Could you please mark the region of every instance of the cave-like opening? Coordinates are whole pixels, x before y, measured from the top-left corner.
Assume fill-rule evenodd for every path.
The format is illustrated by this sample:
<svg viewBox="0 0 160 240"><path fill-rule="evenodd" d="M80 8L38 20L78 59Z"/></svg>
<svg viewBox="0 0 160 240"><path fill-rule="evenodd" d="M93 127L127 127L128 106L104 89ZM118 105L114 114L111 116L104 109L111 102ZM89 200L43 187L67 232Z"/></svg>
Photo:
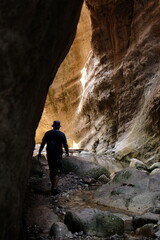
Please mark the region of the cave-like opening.
<svg viewBox="0 0 160 240"><path fill-rule="evenodd" d="M57 119L61 121L61 129L66 133L68 142L70 147L77 148L78 144L75 139L76 117L76 113L82 97L83 91L84 77L84 71L88 56L91 50L91 26L90 13L85 3L83 5L75 39L73 43L69 52L61 65L49 90L44 108L43 114L36 133L36 142L40 143L44 134L47 130L51 128L52 122Z"/></svg>

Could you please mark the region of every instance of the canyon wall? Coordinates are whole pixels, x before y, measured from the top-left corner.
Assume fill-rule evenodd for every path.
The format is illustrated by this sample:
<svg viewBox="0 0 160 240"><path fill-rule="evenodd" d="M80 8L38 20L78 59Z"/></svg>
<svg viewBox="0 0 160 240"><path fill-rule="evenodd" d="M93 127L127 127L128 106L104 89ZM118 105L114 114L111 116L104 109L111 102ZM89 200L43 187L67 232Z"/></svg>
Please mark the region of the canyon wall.
<svg viewBox="0 0 160 240"><path fill-rule="evenodd" d="M48 95L46 101L42 117L37 130L36 135L36 142L40 143L45 132L49 130L54 120L60 120L62 126L61 130L66 133L69 145L72 146L74 138L73 133L73 122L75 113L81 99L82 89L82 85L81 81L82 75L82 70L87 60L88 55L91 49L91 25L89 12L84 3L82 10L79 22L77 28L77 32L73 43L70 50L65 59L61 65L57 73L53 83L50 87Z"/></svg>
<svg viewBox="0 0 160 240"><path fill-rule="evenodd" d="M85 0L90 13L91 25L85 6L82 13L82 19L79 24L79 29L77 33L76 39L67 57L61 66L54 82L50 88L43 114L37 133L36 141L40 142L45 131L49 129L53 120L59 118L62 122L62 129L67 135L70 145L75 142L81 147L99 154L113 154L119 160L133 157L137 157L145 161L152 159L159 160L160 150L159 144L160 138L160 79L159 74L160 30L160 9L159 2L151 0L147 1L143 0L120 0L116 1L108 0ZM92 28L91 51L90 50L90 28Z"/></svg>
<svg viewBox="0 0 160 240"><path fill-rule="evenodd" d="M0 60L1 64L0 79L0 137L0 187L1 191L0 200L0 240L15 240L19 239L20 233L23 198L29 172L31 159L34 146L34 136L44 105L48 89L52 81L60 64L66 55L73 41L83 1L81 0L74 1L70 0L67 1L63 0L36 0L31 2L26 0L18 0L14 1L0 1Z"/></svg>
<svg viewBox="0 0 160 240"><path fill-rule="evenodd" d="M159 160L160 152L160 148L159 144L160 140L160 56L160 6L159 1L147 0L120 0L116 1L108 0L101 0L97 1L91 0L85 0L91 13L92 29L92 51L86 63L86 72L85 85L80 103L76 113L75 133L76 139L80 146L98 153L106 153L104 154L115 153L116 159L126 159L132 157L138 157L142 160L146 161L154 158L155 162Z"/></svg>

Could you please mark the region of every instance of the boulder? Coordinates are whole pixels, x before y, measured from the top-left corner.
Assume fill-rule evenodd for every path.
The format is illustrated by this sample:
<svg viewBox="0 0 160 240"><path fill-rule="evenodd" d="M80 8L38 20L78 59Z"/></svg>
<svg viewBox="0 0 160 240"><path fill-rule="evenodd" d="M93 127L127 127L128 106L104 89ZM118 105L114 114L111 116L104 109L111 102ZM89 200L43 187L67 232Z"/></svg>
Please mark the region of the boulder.
<svg viewBox="0 0 160 240"><path fill-rule="evenodd" d="M160 162L157 162L153 164L149 167L150 172L151 171L153 171L155 169L160 168Z"/></svg>
<svg viewBox="0 0 160 240"><path fill-rule="evenodd" d="M88 171L85 172L85 175L89 177L91 177L95 179L98 179L100 176L105 175L107 177L109 177L110 174L108 170L104 167L102 167L98 166L98 167L93 168Z"/></svg>
<svg viewBox="0 0 160 240"><path fill-rule="evenodd" d="M149 223L156 224L157 224L160 218L159 214L154 214L150 212L148 212L142 215L138 215L133 218L133 225L135 229L138 228L139 228L145 225L146 224L151 224Z"/></svg>
<svg viewBox="0 0 160 240"><path fill-rule="evenodd" d="M150 175L145 172L138 170L134 168L128 168L126 169L115 174L115 175L111 181L97 189L94 196L94 201L99 204L102 205L120 210L124 210L127 212L131 212L135 214L142 214L148 211L150 208L159 207L160 203L160 175L158 174L154 175Z"/></svg>
<svg viewBox="0 0 160 240"><path fill-rule="evenodd" d="M135 158L131 158L133 159L130 159L130 163L129 167L133 167L139 169L145 170L148 171L148 169L146 165L141 161Z"/></svg>
<svg viewBox="0 0 160 240"><path fill-rule="evenodd" d="M99 181L103 183L107 183L111 180L104 174L103 174L98 178L98 182Z"/></svg>
<svg viewBox="0 0 160 240"><path fill-rule="evenodd" d="M154 238L155 236L156 231L157 233L157 225L151 224L147 224L145 225L140 228L136 229L135 235L138 236L147 237L147 239L150 238Z"/></svg>
<svg viewBox="0 0 160 240"><path fill-rule="evenodd" d="M30 208L27 212L26 216L27 222L29 222L31 226L38 225L42 232L44 232L49 233L52 225L57 222L59 221L59 219L57 215L49 208L43 205L38 205L40 206Z"/></svg>
<svg viewBox="0 0 160 240"><path fill-rule="evenodd" d="M119 235L123 234L124 230L124 224L123 220L115 215L105 211L101 211L96 209L87 208L76 211L70 211L66 213L65 219L65 223L68 227L69 230L73 232L79 232L83 231L86 234L91 236L106 237L116 234L120 234Z"/></svg>
<svg viewBox="0 0 160 240"><path fill-rule="evenodd" d="M100 165L96 163L91 161L90 158L84 159L80 157L72 156L68 157L70 158L63 158L63 171L66 173L73 172L80 175L85 176L92 178L97 179L103 174L109 177L110 173L109 172L105 167L101 167Z"/></svg>
<svg viewBox="0 0 160 240"><path fill-rule="evenodd" d="M124 222L124 229L125 233L128 232L134 231L133 230L133 217L122 213L115 213L113 214L121 218Z"/></svg>
<svg viewBox="0 0 160 240"><path fill-rule="evenodd" d="M160 168L157 168L153 170L150 174L152 175L156 174L160 174Z"/></svg>
<svg viewBox="0 0 160 240"><path fill-rule="evenodd" d="M72 233L70 232L65 224L61 222L57 222L53 224L50 231L50 235L54 237L54 239L62 240L70 238L72 238Z"/></svg>
<svg viewBox="0 0 160 240"><path fill-rule="evenodd" d="M30 175L32 177L40 177L40 179L43 175L43 171L41 163L36 157L32 157L32 161Z"/></svg>

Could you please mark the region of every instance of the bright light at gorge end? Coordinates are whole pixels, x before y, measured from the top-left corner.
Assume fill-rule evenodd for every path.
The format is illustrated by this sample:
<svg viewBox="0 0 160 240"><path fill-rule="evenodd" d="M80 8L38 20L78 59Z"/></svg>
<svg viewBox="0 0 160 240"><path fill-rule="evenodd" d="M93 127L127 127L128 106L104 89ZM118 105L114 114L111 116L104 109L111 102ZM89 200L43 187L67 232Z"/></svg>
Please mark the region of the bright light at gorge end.
<svg viewBox="0 0 160 240"><path fill-rule="evenodd" d="M81 71L81 73L82 75L80 80L82 85L84 91L84 89L86 81L86 67L84 67Z"/></svg>
<svg viewBox="0 0 160 240"><path fill-rule="evenodd" d="M79 149L79 144L74 141L73 140L73 144L72 148L75 149Z"/></svg>

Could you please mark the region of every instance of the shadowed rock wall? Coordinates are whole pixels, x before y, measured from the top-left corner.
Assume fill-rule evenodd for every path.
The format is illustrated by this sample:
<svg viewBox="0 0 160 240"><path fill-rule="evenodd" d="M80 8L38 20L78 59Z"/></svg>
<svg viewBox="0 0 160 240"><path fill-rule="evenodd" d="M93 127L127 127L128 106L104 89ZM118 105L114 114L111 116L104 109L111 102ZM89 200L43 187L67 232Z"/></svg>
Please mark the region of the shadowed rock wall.
<svg viewBox="0 0 160 240"><path fill-rule="evenodd" d="M43 114L36 133L36 142L40 143L45 132L50 129L53 121L57 119L61 121L62 129L66 134L70 146L72 146L73 140L74 139L73 132L73 122L74 116L81 98L82 88L82 84L80 80L82 77L82 73L81 71L86 63L89 52L91 49L91 24L89 12L84 3L82 10L80 18L77 29L76 37L68 54L61 65L57 73L53 83L49 90L44 109Z"/></svg>
<svg viewBox="0 0 160 240"><path fill-rule="evenodd" d="M92 51L86 64L86 82L82 97L77 113L77 118L75 134L82 147L84 147L99 153L107 153L115 151L115 156L119 159L134 156L139 157L143 160L149 160L153 156L155 160L159 160L160 150L159 144L160 138L160 59L160 50L160 8L159 1L129 0L120 0L116 1L108 0L101 0L97 1L91 0L86 0L89 9L91 14L92 26Z"/></svg>
<svg viewBox="0 0 160 240"><path fill-rule="evenodd" d="M48 89L59 66L69 49L74 37L79 16L83 0L72 1L60 0L38 0L30 2L26 0L20 1L21 0L11 1L0 1L0 60L1 64L0 75L0 143L0 187L1 191L0 198L0 239L3 240L13 239L14 240L19 238L19 232L21 225L21 220L22 202L26 183L30 166L30 162L34 145L34 134L40 118Z"/></svg>

